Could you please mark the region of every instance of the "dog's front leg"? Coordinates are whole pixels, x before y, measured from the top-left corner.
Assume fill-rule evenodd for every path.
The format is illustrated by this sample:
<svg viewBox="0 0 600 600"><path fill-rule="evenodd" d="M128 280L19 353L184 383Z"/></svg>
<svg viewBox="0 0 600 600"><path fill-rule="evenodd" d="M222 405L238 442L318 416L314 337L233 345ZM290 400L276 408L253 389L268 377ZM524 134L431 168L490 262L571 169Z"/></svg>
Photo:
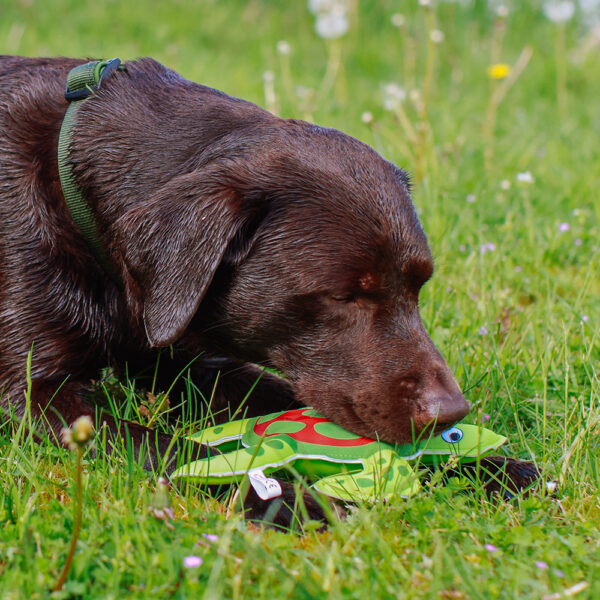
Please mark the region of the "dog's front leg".
<svg viewBox="0 0 600 600"><path fill-rule="evenodd" d="M487 456L476 462L462 464L446 473L448 475L464 475L476 485L481 484L489 498L498 497L509 500L519 493L528 493L539 485L541 474L534 463L502 456Z"/></svg>
<svg viewBox="0 0 600 600"><path fill-rule="evenodd" d="M5 392L2 405L5 424L12 417L19 420L25 419L27 425L31 425L36 439L44 439L47 435L54 444L64 445L63 434L64 428L71 425L77 418L87 414L92 420L97 431L104 427L108 430L108 451L113 452L116 447L130 449L136 459L148 470L165 469L168 473L175 468L177 456L189 454L186 450L188 446L193 449L193 459L204 457L202 447L177 437L175 439L164 433L150 429L139 424L117 419L113 415L94 406L87 401L86 397L90 390L89 382L68 381L62 384L58 382L33 379L26 396L27 386L13 386L9 392Z"/></svg>
<svg viewBox="0 0 600 600"><path fill-rule="evenodd" d="M227 421L233 414L233 418L253 417L296 408L303 406L295 397L289 383L284 379L256 365L225 359L208 359L199 361L193 366L192 378L199 386L205 399L210 400L210 407L215 416L215 422Z"/></svg>

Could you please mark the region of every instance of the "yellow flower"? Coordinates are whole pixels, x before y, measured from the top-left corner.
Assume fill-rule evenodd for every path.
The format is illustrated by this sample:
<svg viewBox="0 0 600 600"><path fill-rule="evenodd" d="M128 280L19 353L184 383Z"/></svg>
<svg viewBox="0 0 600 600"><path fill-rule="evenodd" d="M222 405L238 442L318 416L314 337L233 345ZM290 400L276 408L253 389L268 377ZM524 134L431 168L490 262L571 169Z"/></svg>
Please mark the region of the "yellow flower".
<svg viewBox="0 0 600 600"><path fill-rule="evenodd" d="M487 73L490 78L498 80L505 78L509 74L511 69L508 64L500 63L495 64L491 65L487 68Z"/></svg>

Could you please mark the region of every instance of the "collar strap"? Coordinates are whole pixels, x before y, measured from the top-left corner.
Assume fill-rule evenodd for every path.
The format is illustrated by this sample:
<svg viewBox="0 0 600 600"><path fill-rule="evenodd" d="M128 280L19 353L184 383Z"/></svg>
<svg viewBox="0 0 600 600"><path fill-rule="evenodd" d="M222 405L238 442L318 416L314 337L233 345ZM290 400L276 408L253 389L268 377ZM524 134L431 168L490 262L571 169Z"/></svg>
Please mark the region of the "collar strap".
<svg viewBox="0 0 600 600"><path fill-rule="evenodd" d="M122 285L114 264L104 248L98 232L98 224L91 208L84 198L82 191L76 182L73 173L73 164L69 159L69 153L70 145L73 140L72 129L77 111L85 99L94 93L101 85L103 80L110 76L116 69L122 69L120 59L116 58L110 60L94 61L76 67L68 73L65 96L69 103L60 131L58 146L58 170L64 198L73 220L79 229L91 252L100 265L120 288Z"/></svg>

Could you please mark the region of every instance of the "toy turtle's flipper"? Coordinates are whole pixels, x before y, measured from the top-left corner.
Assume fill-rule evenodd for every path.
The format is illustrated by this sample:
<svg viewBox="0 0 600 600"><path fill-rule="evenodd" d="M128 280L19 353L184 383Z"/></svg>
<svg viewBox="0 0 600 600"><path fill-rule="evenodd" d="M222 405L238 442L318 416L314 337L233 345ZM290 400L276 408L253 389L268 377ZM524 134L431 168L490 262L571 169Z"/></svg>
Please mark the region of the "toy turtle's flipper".
<svg viewBox="0 0 600 600"><path fill-rule="evenodd" d="M419 458L425 464L437 463L445 460L451 456L456 456L462 461L471 461L496 449L506 442L506 438L490 430L475 425L463 424L458 424L435 437L424 439L414 444L408 444L397 446L396 451L408 460Z"/></svg>
<svg viewBox="0 0 600 600"><path fill-rule="evenodd" d="M204 479L204 483L211 485L238 482L249 470L258 468L270 473L296 458L295 449L282 439L265 439L259 446L250 448L243 448L224 454L217 455L202 459L183 466L172 474L172 478L189 477Z"/></svg>
<svg viewBox="0 0 600 600"><path fill-rule="evenodd" d="M232 441L240 440L247 429L256 418L247 418L228 422L224 424L203 429L190 436L191 440L204 445L212 447L217 447Z"/></svg>
<svg viewBox="0 0 600 600"><path fill-rule="evenodd" d="M364 461L364 469L359 472L328 476L316 482L313 486L316 490L324 494L341 500L353 502L364 501L388 500L394 497L409 497L418 492L421 486L417 476L412 469L407 461L399 457L393 451L385 449L373 455Z"/></svg>

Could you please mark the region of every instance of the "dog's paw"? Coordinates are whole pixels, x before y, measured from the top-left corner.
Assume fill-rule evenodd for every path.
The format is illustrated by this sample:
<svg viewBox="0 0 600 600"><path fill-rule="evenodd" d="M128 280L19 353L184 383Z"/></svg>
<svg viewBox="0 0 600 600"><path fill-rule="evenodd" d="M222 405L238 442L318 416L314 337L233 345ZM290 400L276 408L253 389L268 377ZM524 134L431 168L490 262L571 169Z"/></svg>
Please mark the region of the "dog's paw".
<svg viewBox="0 0 600 600"><path fill-rule="evenodd" d="M535 464L531 462L500 456L483 457L479 463L470 463L459 466L459 472L475 482L482 484L489 498L497 497L507 500L511 500L518 494L528 494L535 491L542 484L541 475Z"/></svg>
<svg viewBox="0 0 600 600"><path fill-rule="evenodd" d="M295 531L302 530L303 526L309 522L314 522L322 524L317 529L325 529L333 515L337 514L335 507L322 495L307 491L297 493L295 487L292 483L279 481L283 494L268 500L262 500L251 486L243 501L243 510L245 518L250 521L259 523L271 527L288 531Z"/></svg>

